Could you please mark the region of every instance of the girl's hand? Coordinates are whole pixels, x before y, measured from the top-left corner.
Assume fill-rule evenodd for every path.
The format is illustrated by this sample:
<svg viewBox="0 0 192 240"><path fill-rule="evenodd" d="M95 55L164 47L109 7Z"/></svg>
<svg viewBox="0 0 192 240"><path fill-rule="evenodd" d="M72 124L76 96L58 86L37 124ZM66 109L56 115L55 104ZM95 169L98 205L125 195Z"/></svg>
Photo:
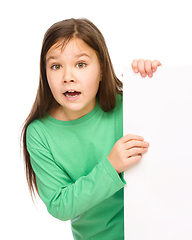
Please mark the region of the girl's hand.
<svg viewBox="0 0 192 240"><path fill-rule="evenodd" d="M154 61L148 60L144 60L142 59L136 60L137 59L133 60L132 64L132 68L135 73L141 72L140 73L140 74L142 77L146 77L148 75L150 77L152 77L154 72L156 71L158 66L162 66L162 64L157 60L152 60Z"/></svg>
<svg viewBox="0 0 192 240"><path fill-rule="evenodd" d="M137 162L141 160L142 156L142 154L147 152L148 151L149 143L144 141L145 140L141 137L136 135L133 135L129 134L124 136L116 142L114 146L108 156L108 159L117 172L118 173L120 173L124 171L132 164Z"/></svg>

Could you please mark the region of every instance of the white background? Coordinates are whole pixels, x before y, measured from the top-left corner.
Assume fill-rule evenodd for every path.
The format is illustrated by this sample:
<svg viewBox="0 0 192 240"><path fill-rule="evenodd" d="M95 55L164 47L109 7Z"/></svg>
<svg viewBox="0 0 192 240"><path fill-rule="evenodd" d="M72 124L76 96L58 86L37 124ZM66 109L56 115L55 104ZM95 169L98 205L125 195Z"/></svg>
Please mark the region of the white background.
<svg viewBox="0 0 192 240"><path fill-rule="evenodd" d="M35 207L30 198L25 178L22 158L20 157L19 138L21 127L29 112L35 97L39 78L39 58L42 40L45 32L53 23L68 18L73 18L85 17L91 20L101 31L105 37L116 72L119 76L122 72L122 66L131 64L132 60L136 58L153 59L159 59L164 66L179 66L192 65L192 51L191 44L192 40L191 29L192 16L191 13L191 0L166 0L156 1L152 0L116 1L99 0L95 1L76 1L64 0L52 1L48 0L28 1L16 0L1 2L0 10L0 29L1 33L0 42L0 53L1 95L0 93L1 113L1 122L0 126L1 140L1 172L0 176L1 192L0 202L1 206L1 219L3 224L1 230L2 239L51 239L56 238L72 240L69 223L56 220L47 213L41 201L37 200Z"/></svg>
<svg viewBox="0 0 192 240"><path fill-rule="evenodd" d="M148 152L144 154L141 161L129 167L125 174L125 179L127 183L125 187L125 232L126 240L192 240L192 230L191 226L192 220L192 155L191 157L192 116L191 112L192 108L192 67L167 67L163 66L158 71L153 78L146 78L145 82L140 76L134 73L130 67L124 70L124 91L128 92L124 96L124 134L131 133L143 136L150 144Z"/></svg>

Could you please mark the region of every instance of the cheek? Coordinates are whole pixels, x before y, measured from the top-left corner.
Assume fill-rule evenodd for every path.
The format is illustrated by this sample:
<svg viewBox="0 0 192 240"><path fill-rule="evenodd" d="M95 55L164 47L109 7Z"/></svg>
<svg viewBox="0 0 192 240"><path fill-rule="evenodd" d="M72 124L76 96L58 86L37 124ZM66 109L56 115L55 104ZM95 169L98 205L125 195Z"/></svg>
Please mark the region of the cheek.
<svg viewBox="0 0 192 240"><path fill-rule="evenodd" d="M52 92L53 89L53 84L49 75L47 75L47 81L49 86Z"/></svg>
<svg viewBox="0 0 192 240"><path fill-rule="evenodd" d="M99 87L100 81L100 77L97 75L96 75L90 74L92 75L87 76L84 82L84 89L85 87L88 91L94 93L92 92L97 92Z"/></svg>
<svg viewBox="0 0 192 240"><path fill-rule="evenodd" d="M55 74L48 71L47 72L47 81L50 88L52 92L52 93L56 91L58 87L58 82L59 76L56 76Z"/></svg>
<svg viewBox="0 0 192 240"><path fill-rule="evenodd" d="M100 69L96 68L92 68L89 73L90 86L92 83L92 85L99 86L99 84L101 80L101 73Z"/></svg>
<svg viewBox="0 0 192 240"><path fill-rule="evenodd" d="M50 76L47 76L47 80L48 84L53 96L54 96L55 100L57 98L58 92L58 88L55 82L55 80L54 82Z"/></svg>
<svg viewBox="0 0 192 240"><path fill-rule="evenodd" d="M95 84L97 87L98 88L100 84L102 77L101 76L101 72L97 72L95 79Z"/></svg>

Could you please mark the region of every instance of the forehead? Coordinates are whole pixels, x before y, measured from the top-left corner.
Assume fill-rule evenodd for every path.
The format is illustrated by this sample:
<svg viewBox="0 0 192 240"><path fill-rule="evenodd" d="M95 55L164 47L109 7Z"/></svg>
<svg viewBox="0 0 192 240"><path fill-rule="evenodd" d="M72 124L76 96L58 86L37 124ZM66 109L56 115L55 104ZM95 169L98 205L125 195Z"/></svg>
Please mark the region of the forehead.
<svg viewBox="0 0 192 240"><path fill-rule="evenodd" d="M76 37L74 37L68 41L62 40L61 40L52 46L48 51L46 55L46 61L47 61L55 56L59 56L63 55L68 56L75 56L86 55L92 58L93 57L97 57L97 55L94 49L93 49L86 43L83 40Z"/></svg>

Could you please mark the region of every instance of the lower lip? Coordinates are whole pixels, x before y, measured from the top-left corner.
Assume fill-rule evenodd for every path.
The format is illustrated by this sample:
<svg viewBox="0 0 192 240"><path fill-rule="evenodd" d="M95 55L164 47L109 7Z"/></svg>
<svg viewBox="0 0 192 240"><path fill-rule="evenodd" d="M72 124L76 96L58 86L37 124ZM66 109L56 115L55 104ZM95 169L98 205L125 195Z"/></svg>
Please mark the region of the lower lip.
<svg viewBox="0 0 192 240"><path fill-rule="evenodd" d="M74 97L68 97L64 94L63 94L66 100L67 99L69 101L75 101L79 99L81 95L81 94L78 95Z"/></svg>

